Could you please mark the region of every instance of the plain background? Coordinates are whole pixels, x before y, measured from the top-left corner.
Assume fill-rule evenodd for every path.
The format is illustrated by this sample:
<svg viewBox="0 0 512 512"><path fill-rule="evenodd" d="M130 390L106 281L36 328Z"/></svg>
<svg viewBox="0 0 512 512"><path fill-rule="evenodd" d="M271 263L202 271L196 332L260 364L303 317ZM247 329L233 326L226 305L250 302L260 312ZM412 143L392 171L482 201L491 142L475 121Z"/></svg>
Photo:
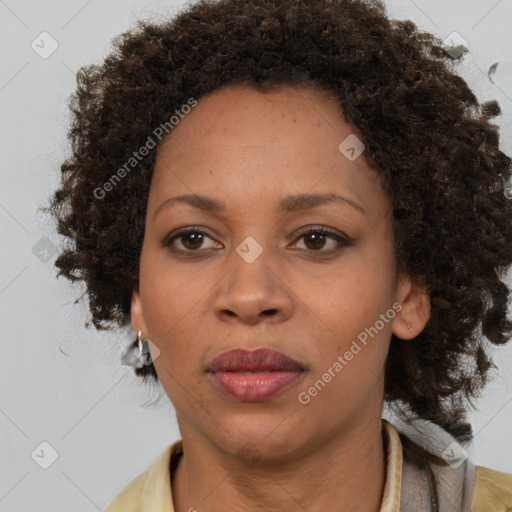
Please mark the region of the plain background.
<svg viewBox="0 0 512 512"><path fill-rule="evenodd" d="M57 186L61 162L67 154L68 98L75 88L75 73L81 65L102 62L113 36L133 27L137 18L157 20L172 16L181 4L169 1L73 0L62 1L0 0L0 28L1 48L0 87L2 170L0 174L0 309L2 353L0 360L0 430L1 434L0 511L79 512L103 510L120 490L153 462L166 446L180 437L172 405L159 389L145 388L129 367L120 365L121 352L134 336L130 329L111 334L83 327L89 317L86 300L74 306L73 302L82 292L80 285L73 288L64 280L55 280L56 247L62 243L48 218L37 212ZM467 42L470 51L459 71L481 99L497 99L504 113L493 121L501 127L501 148L511 156L512 70L510 35L512 0L458 0L435 2L427 0L387 0L389 17L411 19L420 27L444 39L455 31ZM477 435L469 453L475 463L512 473L512 345L494 350L499 373L478 402L479 409L469 416ZM48 58L42 58L30 45L45 37L45 51L51 49L49 37L39 35L46 30L59 46ZM50 458L53 450L41 442L49 443L58 457L48 469L42 469L33 459L34 450ZM486 72L498 62L492 83Z"/></svg>

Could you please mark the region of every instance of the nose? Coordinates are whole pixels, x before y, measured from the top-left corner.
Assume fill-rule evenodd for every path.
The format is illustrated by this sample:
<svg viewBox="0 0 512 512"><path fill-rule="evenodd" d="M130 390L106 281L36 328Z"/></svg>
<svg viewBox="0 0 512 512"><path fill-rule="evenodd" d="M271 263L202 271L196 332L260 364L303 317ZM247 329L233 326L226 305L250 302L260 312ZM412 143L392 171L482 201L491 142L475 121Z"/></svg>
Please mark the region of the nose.
<svg viewBox="0 0 512 512"><path fill-rule="evenodd" d="M284 271L270 261L263 252L257 259L249 263L242 258L235 252L231 259L231 269L220 282L214 301L214 307L216 316L223 321L237 322L249 324L256 324L262 322L270 322L274 323L284 321L291 316L293 307L292 292L285 282Z"/></svg>

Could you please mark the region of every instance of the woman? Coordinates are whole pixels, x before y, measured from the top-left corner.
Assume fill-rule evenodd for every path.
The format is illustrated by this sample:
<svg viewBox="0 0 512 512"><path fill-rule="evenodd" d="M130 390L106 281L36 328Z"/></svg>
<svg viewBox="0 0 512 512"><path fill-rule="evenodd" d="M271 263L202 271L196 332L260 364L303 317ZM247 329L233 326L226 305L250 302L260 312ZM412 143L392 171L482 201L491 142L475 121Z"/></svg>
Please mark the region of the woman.
<svg viewBox="0 0 512 512"><path fill-rule="evenodd" d="M502 278L512 263L512 205L506 189L512 160L499 149L498 129L487 120L500 112L496 101L481 106L463 79L452 72L452 56L432 34L420 33L411 21L390 21L378 1L230 0L197 3L162 25L142 24L117 38L115 48L102 65L83 68L71 103L73 155L62 164L63 181L50 206L62 233L73 242L56 261L61 275L86 282L93 324L99 329L130 324L136 334L137 375L160 381L175 408L182 439L168 447L154 463L115 498L107 512L221 510L504 511L512 507L512 475L473 465L463 447L473 436L465 413L485 383L492 364L484 345L507 343L512 327L506 316L509 291ZM385 401L421 434L400 430L381 418Z"/></svg>

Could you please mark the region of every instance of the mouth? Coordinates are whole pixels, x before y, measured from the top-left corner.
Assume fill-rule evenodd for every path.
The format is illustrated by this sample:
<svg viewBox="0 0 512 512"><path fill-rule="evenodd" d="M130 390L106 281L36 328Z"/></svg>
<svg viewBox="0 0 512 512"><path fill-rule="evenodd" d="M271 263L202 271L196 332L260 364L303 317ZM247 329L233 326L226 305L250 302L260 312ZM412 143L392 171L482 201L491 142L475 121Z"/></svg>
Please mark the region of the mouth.
<svg viewBox="0 0 512 512"><path fill-rule="evenodd" d="M213 385L225 396L240 401L263 401L288 388L299 379L305 370L297 361L276 350L262 348L252 351L241 349L236 349L225 352L213 359L207 369L206 373Z"/></svg>
<svg viewBox="0 0 512 512"><path fill-rule="evenodd" d="M250 351L243 349L233 349L222 353L211 361L206 372L227 372L231 371L238 372L259 372L282 371L286 370L291 371L297 371L304 370L300 363L283 353L272 349L262 348Z"/></svg>

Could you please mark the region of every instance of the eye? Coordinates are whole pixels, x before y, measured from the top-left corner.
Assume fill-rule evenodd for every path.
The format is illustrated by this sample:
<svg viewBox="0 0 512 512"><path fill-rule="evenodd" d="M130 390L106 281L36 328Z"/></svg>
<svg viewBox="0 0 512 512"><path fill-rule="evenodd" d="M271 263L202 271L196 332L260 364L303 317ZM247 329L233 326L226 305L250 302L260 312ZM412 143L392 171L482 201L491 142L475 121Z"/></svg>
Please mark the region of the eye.
<svg viewBox="0 0 512 512"><path fill-rule="evenodd" d="M162 240L161 245L168 248L175 253L201 253L200 249L205 250L216 250L223 247L209 236L207 231L196 226L188 226L168 235ZM325 253L329 254L337 252L343 248L351 245L350 239L338 232L327 229L323 227L311 228L303 231L292 245L295 249L298 240L304 239L305 249L300 249L308 252ZM208 239L212 242L209 247L204 245ZM329 241L331 242L330 247L325 248Z"/></svg>
<svg viewBox="0 0 512 512"><path fill-rule="evenodd" d="M338 232L321 227L322 228L311 228L301 233L297 240L304 239L305 250L312 252L317 252L330 253L339 251L342 248L350 245L350 239ZM326 247L326 242L330 240L331 242L331 247L329 247L325 250L321 250Z"/></svg>
<svg viewBox="0 0 512 512"><path fill-rule="evenodd" d="M184 228L173 234L166 236L162 242L162 246L169 247L172 252L196 252L200 249L205 249L203 245L207 239L215 243L206 249L214 249L219 248L219 244L212 239L205 230L198 228L200 227L190 226L191 227Z"/></svg>

